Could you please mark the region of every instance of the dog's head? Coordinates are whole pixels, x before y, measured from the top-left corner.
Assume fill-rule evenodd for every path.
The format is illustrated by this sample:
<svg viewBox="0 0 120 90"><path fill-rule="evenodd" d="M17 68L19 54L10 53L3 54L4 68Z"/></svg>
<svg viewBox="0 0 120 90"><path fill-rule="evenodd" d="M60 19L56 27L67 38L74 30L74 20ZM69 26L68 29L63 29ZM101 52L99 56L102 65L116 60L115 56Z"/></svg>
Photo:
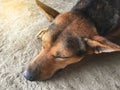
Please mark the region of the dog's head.
<svg viewBox="0 0 120 90"><path fill-rule="evenodd" d="M80 61L85 55L89 54L107 52L111 52L120 50L120 47L116 45L104 38L98 35L94 27L83 17L78 17L72 13L69 12L64 14L60 14L51 8L43 4L37 0L38 3L43 10L45 9L45 11L44 11L49 19L50 20L54 20L50 26L45 31L41 31L40 35L38 36L41 38L42 42L42 49L29 66L27 70L27 71L24 72L24 77L25 75L26 79L33 81L34 80L44 80L49 78L58 70L64 68L69 65L76 62ZM46 8L49 8L49 11L46 11ZM50 11L52 12L49 12Z"/></svg>

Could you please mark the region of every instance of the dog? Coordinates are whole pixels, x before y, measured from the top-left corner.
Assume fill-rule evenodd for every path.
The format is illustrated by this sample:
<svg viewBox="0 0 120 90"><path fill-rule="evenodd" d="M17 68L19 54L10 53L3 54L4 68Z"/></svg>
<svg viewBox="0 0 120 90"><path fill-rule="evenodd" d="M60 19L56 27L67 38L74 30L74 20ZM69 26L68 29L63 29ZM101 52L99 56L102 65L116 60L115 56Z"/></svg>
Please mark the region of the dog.
<svg viewBox="0 0 120 90"><path fill-rule="evenodd" d="M62 69L71 64L81 61L86 55L91 54L109 53L114 52L119 52L120 50L120 42L119 44L120 38L120 0L82 0L78 1L76 5L69 11L65 13L61 14L57 11L50 7L44 4L38 0L36 0L37 4L44 13L48 19L48 20L52 22L52 24L48 27L41 30L37 36L37 37L41 39L42 47L41 51L40 52L29 65L27 70L24 73L24 77L28 80L32 81L41 80L46 80L53 76L57 70Z"/></svg>

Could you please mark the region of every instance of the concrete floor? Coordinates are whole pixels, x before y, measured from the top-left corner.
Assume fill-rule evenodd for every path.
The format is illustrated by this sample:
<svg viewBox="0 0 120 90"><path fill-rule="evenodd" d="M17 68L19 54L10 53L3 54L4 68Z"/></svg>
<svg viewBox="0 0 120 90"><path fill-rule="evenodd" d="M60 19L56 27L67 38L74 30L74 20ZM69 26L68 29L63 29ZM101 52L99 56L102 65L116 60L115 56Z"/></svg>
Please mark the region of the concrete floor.
<svg viewBox="0 0 120 90"><path fill-rule="evenodd" d="M35 38L35 36L39 31L40 29L49 25L50 24L36 5L34 0L0 0L0 58L0 90L120 90L120 53L115 53L96 55L89 56L80 62L69 66L49 80L45 81L41 81L33 82L27 81L23 76L23 72L29 64L34 57L39 53L40 47L40 41ZM72 6L76 3L77 0L40 0L47 4L53 7L61 12L64 12L70 10Z"/></svg>

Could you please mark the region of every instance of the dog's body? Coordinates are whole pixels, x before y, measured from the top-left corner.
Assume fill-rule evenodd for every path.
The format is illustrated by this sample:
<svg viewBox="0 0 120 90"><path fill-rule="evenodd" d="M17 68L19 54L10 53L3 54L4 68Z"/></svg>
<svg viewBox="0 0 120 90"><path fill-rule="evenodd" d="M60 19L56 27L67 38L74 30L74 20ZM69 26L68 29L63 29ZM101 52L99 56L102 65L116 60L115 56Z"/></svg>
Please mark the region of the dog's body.
<svg viewBox="0 0 120 90"><path fill-rule="evenodd" d="M72 9L72 10L66 13L62 14L60 14L55 10L36 0L37 3L44 12L49 20L53 21L53 24L46 30L41 31L38 36L42 39L42 46L43 48L40 53L34 60L30 65L28 69L24 74L25 78L29 80L39 80L37 79L44 80L50 78L56 71L67 66L67 65L80 61L85 55L90 54L96 53L97 54L107 52L111 52L120 51L120 47L118 42L118 44L116 44L110 41L119 41L120 37L120 7L119 5L120 1L118 0L80 0Z"/></svg>
<svg viewBox="0 0 120 90"><path fill-rule="evenodd" d="M93 23L94 23L95 26L97 31L100 35L104 35L104 36L109 34L112 31L114 31L118 29L119 27L120 29L120 7L119 3L120 5L120 0L81 0L77 3L78 4L74 6L72 10L72 12L76 13L76 15L78 15L82 13L84 16L85 17L91 21Z"/></svg>

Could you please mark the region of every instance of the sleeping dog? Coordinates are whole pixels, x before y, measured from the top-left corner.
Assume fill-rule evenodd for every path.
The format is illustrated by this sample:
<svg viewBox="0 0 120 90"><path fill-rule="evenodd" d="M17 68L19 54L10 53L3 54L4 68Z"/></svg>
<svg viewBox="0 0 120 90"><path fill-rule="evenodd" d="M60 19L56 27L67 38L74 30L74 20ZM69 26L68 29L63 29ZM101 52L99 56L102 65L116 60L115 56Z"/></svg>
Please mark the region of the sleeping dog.
<svg viewBox="0 0 120 90"><path fill-rule="evenodd" d="M37 37L41 39L42 43L42 48L39 54L37 55L24 73L24 75L26 79L31 81L40 80L45 80L50 78L54 73L60 69L62 69L71 64L74 63L81 61L86 55L90 54L94 54L107 53L120 51L120 42L119 44L120 38L120 0L82 0L78 1L76 5L69 11L62 14L48 6L44 4L38 0L36 0L37 4L46 16L52 23L50 26L42 30L41 29Z"/></svg>

